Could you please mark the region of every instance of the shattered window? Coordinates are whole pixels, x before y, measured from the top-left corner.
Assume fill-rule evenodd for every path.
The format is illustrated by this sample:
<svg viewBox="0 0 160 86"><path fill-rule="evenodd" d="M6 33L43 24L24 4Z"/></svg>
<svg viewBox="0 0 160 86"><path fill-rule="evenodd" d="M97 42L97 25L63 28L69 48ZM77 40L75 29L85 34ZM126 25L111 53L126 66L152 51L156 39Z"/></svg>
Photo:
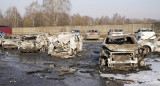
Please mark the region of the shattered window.
<svg viewBox="0 0 160 86"><path fill-rule="evenodd" d="M153 32L153 30L152 30L146 29L148 30L142 30L142 32Z"/></svg>
<svg viewBox="0 0 160 86"><path fill-rule="evenodd" d="M124 38L107 38L106 40L106 44L135 44L134 40L130 37L126 37Z"/></svg>

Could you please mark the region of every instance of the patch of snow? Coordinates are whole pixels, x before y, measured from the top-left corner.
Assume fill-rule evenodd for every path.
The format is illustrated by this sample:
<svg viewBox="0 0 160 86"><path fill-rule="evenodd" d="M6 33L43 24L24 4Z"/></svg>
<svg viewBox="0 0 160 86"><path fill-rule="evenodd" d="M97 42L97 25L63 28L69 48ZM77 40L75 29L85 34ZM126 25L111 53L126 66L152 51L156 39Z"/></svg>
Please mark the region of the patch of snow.
<svg viewBox="0 0 160 86"><path fill-rule="evenodd" d="M116 74L101 74L100 76L104 78L106 77L107 78L121 79L124 80L132 80L136 83L132 84L127 84L124 86L129 86L127 85L132 86L132 85L135 86L140 86L138 85L145 86L159 86L160 84L160 80L159 82L160 78L160 66L159 68L160 62L156 62L155 63L155 59L149 59L148 58L148 62L145 63L150 64L151 64L151 68L152 70L145 71L141 71L137 73L131 73L126 75L118 74L114 75ZM156 58L156 60L160 61L158 60L160 60L160 58Z"/></svg>

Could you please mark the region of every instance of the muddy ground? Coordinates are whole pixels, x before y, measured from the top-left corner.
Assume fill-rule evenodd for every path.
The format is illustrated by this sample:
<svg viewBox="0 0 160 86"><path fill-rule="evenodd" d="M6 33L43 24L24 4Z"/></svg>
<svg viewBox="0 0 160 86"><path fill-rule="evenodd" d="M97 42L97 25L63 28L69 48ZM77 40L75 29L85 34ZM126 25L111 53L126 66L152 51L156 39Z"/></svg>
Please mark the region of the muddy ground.
<svg viewBox="0 0 160 86"><path fill-rule="evenodd" d="M143 70L136 72L131 71L127 72L119 72L117 71L113 73L111 72L106 72L104 73L100 72L100 70L98 66L98 61L99 55L101 48L101 42L96 42L96 40L92 40L90 41L85 41L83 47L83 51L76 56L72 58L68 59L64 59L55 57L47 56L47 52L41 53L19 53L18 50L4 50L0 49L1 54L0 57L0 86L114 86L135 85L142 85L146 86L148 82L153 82L153 86L154 85L160 84L160 77L155 79L150 79L150 81L146 82L140 82L141 78L138 80L134 78L130 78L131 74L135 75L140 73L141 75L141 72L153 72L153 74L146 77L151 78L153 78L154 72L158 74L160 74L160 70L153 70L148 68L147 70ZM159 56L158 54L152 56L152 58L145 58L148 63L149 66L156 64L156 65L160 65L160 61ZM117 78L120 74L121 78Z"/></svg>

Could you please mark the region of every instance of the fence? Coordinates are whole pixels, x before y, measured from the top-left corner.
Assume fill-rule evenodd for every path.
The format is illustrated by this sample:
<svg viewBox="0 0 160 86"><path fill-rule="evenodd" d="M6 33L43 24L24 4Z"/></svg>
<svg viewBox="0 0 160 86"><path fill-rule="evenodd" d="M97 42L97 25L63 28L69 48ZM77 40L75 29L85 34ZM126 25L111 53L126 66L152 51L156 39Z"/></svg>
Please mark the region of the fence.
<svg viewBox="0 0 160 86"><path fill-rule="evenodd" d="M29 34L39 32L46 32L51 34L51 35L56 33L59 32L67 32L71 30L72 29L80 29L82 33L84 33L89 29L94 29L92 28L97 29L102 33L100 34L107 34L110 29L112 28L123 29L125 33L133 33L137 31L138 29L143 28L152 28L153 26L153 24L126 24L124 25L106 25L90 26L69 26L53 27L39 27L23 28L13 28L13 34Z"/></svg>

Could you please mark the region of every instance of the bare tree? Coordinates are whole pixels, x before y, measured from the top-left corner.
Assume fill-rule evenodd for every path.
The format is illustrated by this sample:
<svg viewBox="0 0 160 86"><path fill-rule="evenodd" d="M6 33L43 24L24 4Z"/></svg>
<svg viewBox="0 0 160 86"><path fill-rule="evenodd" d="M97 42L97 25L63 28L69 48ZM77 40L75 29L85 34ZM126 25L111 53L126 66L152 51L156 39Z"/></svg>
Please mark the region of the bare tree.
<svg viewBox="0 0 160 86"><path fill-rule="evenodd" d="M21 26L22 21L21 20L21 16L19 12L18 12L16 7L15 6L8 8L8 9L5 14L7 14L5 16L6 22L7 20L7 25L15 27Z"/></svg>
<svg viewBox="0 0 160 86"><path fill-rule="evenodd" d="M0 25L5 25L5 20L3 15L0 9Z"/></svg>
<svg viewBox="0 0 160 86"><path fill-rule="evenodd" d="M37 1L36 2L32 2L27 8L26 6L26 13L25 17L28 18L30 18L32 21L32 25L34 28L35 24L35 23L39 22L35 20L38 20L35 18L38 18L38 17L35 16L39 13L40 13L41 9L41 6L39 5ZM39 19L40 18L41 18L40 16Z"/></svg>
<svg viewBox="0 0 160 86"><path fill-rule="evenodd" d="M70 10L70 1L68 0L43 0L43 6L42 4L43 8L44 11L42 12L45 12L47 14L49 14L45 16L49 18L47 19L51 19L49 20L52 24L52 26L56 26L57 25L59 20L58 19L61 13L66 13L67 15Z"/></svg>

